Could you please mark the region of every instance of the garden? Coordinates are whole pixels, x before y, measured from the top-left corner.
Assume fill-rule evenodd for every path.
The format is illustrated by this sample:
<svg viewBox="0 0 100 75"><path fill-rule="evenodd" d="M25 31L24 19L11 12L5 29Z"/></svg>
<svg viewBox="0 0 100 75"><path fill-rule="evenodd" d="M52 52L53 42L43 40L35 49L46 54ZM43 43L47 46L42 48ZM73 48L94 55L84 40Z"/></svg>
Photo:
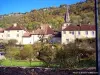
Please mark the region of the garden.
<svg viewBox="0 0 100 75"><path fill-rule="evenodd" d="M33 44L35 45L30 45L18 46L14 43L16 43L16 41L12 39L13 40L9 40L8 43L1 42L1 43L4 47L4 49L0 49L1 51L5 52L5 54L6 60L0 60L0 65L3 66L14 66L31 67L47 67L51 68L49 67L58 68L67 68L72 69L79 68L83 68L96 67L96 50L95 39L78 39L74 42L72 42L66 45L62 45L57 43L53 43L53 44L46 42L40 42Z"/></svg>

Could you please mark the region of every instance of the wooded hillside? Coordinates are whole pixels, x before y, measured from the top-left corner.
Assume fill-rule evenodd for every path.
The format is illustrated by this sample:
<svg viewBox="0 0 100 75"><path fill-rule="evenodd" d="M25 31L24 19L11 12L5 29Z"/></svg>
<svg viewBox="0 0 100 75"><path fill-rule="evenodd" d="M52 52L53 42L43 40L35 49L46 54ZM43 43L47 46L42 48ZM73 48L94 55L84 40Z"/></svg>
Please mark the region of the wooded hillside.
<svg viewBox="0 0 100 75"><path fill-rule="evenodd" d="M66 4L63 4L58 7L40 8L42 9L36 10L35 9L30 11L31 12L21 13L13 13L8 15L4 15L0 17L0 27L7 27L13 24L14 23L22 24L23 25L29 29L30 30L31 30L37 27L42 23L47 23L53 25L51 26L58 30L64 22L64 16L66 12ZM93 25L94 24L96 23L94 21L95 17L95 13L94 4L94 0L84 0L83 2L79 2L75 4L69 5L70 9L69 11L70 13L71 22L73 25L80 24L80 23L83 24L89 24L89 23Z"/></svg>

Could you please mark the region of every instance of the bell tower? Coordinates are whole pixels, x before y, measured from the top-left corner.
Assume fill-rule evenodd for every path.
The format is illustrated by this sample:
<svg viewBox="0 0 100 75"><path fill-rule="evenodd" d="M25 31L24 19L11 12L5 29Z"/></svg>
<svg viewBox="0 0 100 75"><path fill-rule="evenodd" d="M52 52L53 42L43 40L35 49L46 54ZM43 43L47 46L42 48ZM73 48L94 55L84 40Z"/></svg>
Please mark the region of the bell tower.
<svg viewBox="0 0 100 75"><path fill-rule="evenodd" d="M70 21L69 10L69 6L67 4L67 10L65 14L64 19L65 23L64 21L62 28L63 29L70 25Z"/></svg>

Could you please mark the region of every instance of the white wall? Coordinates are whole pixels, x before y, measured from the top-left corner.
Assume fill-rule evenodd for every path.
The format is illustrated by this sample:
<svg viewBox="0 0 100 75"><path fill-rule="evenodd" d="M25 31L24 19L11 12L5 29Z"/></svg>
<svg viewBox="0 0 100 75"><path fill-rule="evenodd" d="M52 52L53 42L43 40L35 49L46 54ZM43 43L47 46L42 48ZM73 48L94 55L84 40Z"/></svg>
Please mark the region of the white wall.
<svg viewBox="0 0 100 75"><path fill-rule="evenodd" d="M31 37L23 37L23 44L32 44L31 39Z"/></svg>
<svg viewBox="0 0 100 75"><path fill-rule="evenodd" d="M80 31L80 36L78 33L79 31L74 31L74 34L71 34L70 31L63 31L61 33L62 35L61 40L62 44L66 44L70 42L75 42L73 41L77 38L95 38L96 34L95 36L95 31L90 31L89 30L87 35L86 32L87 31ZM65 32L65 34L63 33ZM94 34L92 33L94 32Z"/></svg>
<svg viewBox="0 0 100 75"><path fill-rule="evenodd" d="M39 35L32 35L33 39L33 43L35 43L40 40Z"/></svg>
<svg viewBox="0 0 100 75"><path fill-rule="evenodd" d="M4 33L1 32L0 35L0 39L4 39L5 35L4 37Z"/></svg>
<svg viewBox="0 0 100 75"><path fill-rule="evenodd" d="M6 30L4 32L5 38L6 40L15 39L18 41L17 44L22 44L22 37L26 31L22 30L8 30L10 31ZM18 36L17 37L17 35L18 35Z"/></svg>

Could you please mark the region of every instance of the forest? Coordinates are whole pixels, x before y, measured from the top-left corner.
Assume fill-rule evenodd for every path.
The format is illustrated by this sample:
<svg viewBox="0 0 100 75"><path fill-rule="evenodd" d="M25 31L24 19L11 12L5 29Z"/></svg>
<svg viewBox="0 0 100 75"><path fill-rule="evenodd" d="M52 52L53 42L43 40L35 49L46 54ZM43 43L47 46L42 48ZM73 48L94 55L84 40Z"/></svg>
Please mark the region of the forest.
<svg viewBox="0 0 100 75"><path fill-rule="evenodd" d="M39 9L38 10L34 9L29 12L22 13L18 12L19 13L14 13L2 15L0 17L0 27L6 28L10 26L14 23L18 23L20 25L24 25L28 30L32 30L38 27L39 25L44 24L50 24L55 30L59 30L64 22L64 16L66 12L67 8L66 6L68 5L64 4L63 4L58 7L50 6L52 7L46 8L47 7ZM94 6L95 8L94 3L95 3L94 0L83 0L75 4L69 5L70 21L72 25L83 24L89 24L94 25L95 23L95 10ZM100 2L99 3L100 5Z"/></svg>

